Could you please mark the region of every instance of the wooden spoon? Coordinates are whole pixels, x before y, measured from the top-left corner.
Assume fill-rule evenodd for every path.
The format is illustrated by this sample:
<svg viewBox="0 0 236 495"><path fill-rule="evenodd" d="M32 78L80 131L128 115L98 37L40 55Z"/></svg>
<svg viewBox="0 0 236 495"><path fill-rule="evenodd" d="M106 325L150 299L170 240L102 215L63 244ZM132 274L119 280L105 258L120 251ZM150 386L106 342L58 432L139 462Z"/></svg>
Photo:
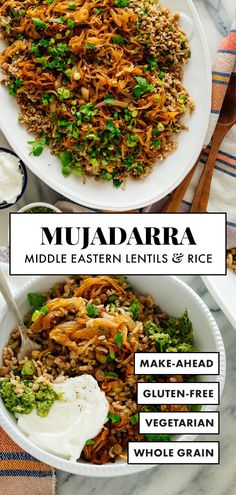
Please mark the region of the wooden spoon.
<svg viewBox="0 0 236 495"><path fill-rule="evenodd" d="M218 123L215 130L213 137L212 144L212 149L215 134L219 125L220 132L223 132L220 142L217 148L215 157L213 162L211 175L209 175L209 180L210 182L205 184L209 189L208 196L206 191L205 201L209 202L208 201L215 160L219 148L222 141L226 134L229 130L235 123L236 101L235 77L235 73L233 73L229 83L230 89L227 90L220 114ZM196 169L201 156L201 153L195 165L184 179L179 185L171 194L165 203L160 212L175 212L177 211L186 192L188 188ZM193 203L190 211L206 211L207 204L205 205L205 209L201 210L202 205L197 205L198 202L196 197L196 203ZM233 102L225 104L226 96L228 101L228 91L230 91L230 96ZM227 122L228 118L231 119L232 117L232 122L230 123ZM198 198L204 193L199 191ZM201 186L201 190L204 185L204 178ZM232 112L232 116L230 116L230 107ZM208 158L209 161L211 152ZM206 164L204 168L205 169L207 164ZM197 188L195 195L196 196Z"/></svg>
<svg viewBox="0 0 236 495"><path fill-rule="evenodd" d="M27 328L24 324L19 311L12 294L10 290L5 277L2 271L0 269L0 291L6 302L11 313L17 324L20 333L21 339L21 343L19 351L17 357L19 361L26 357L30 356L33 350L38 350L42 347L40 345L30 339L27 334Z"/></svg>
<svg viewBox="0 0 236 495"><path fill-rule="evenodd" d="M194 174L196 170L200 157L199 157L193 168L192 168L188 174L174 191L172 192L160 211L164 213L172 212L176 212L178 209L187 190Z"/></svg>
<svg viewBox="0 0 236 495"><path fill-rule="evenodd" d="M192 212L205 212L206 210L209 198L212 178L214 170L215 162L220 146L226 134L233 126L236 122L236 74L232 73L220 113L218 122L213 135L211 149L208 158L201 175L190 210Z"/></svg>

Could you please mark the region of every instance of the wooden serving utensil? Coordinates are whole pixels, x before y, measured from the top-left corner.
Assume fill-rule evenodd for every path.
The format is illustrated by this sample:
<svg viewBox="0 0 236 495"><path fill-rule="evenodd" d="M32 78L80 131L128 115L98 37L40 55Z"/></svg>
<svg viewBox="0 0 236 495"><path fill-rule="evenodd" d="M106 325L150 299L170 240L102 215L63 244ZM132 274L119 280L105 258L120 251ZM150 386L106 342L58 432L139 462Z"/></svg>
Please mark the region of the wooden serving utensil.
<svg viewBox="0 0 236 495"><path fill-rule="evenodd" d="M210 187L214 169L215 161L219 148L225 136L230 129L236 122L236 74L232 73L228 88L224 100L217 125L212 138L212 147L206 164L205 165L195 193L194 200L190 210L192 212L197 212L206 211L210 192ZM178 209L191 181L201 157L201 153L194 166L188 174L175 190L171 193L161 210L161 212L176 212ZM204 178L202 177L204 172Z"/></svg>
<svg viewBox="0 0 236 495"><path fill-rule="evenodd" d="M203 169L190 210L190 212L205 212L207 207L210 193L211 183L213 175L216 158L221 144L228 131L231 129L236 122L236 74L232 73L220 113L218 122L213 135L211 149L206 163Z"/></svg>
<svg viewBox="0 0 236 495"><path fill-rule="evenodd" d="M160 211L163 213L176 212L178 209L187 190L194 174L196 170L200 157L199 157L193 168L192 168L188 174L174 191L172 192Z"/></svg>

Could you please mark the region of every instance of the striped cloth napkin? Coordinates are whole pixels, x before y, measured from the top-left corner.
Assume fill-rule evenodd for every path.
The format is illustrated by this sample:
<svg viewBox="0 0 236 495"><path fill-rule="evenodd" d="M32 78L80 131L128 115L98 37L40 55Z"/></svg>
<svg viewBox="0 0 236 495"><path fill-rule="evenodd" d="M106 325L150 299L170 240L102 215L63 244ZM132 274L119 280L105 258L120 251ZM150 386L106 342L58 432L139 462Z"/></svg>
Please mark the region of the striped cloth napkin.
<svg viewBox="0 0 236 495"><path fill-rule="evenodd" d="M23 450L16 444L9 437L0 426L0 495L13 495L13 493L21 493L25 495L55 495L56 479L55 470L51 467L39 461ZM0 262L8 263L8 248L0 248Z"/></svg>
<svg viewBox="0 0 236 495"><path fill-rule="evenodd" d="M236 146L236 126L234 126L226 136L218 153L212 183L207 212L226 212L228 220L227 225L227 243L229 247L236 245ZM186 194L180 208L180 212L188 212L204 165L207 159L210 149L210 142L218 120L219 115L227 88L232 72L236 70L236 25L235 21L230 31L220 44L213 67L212 74L212 107L210 121L208 131L205 139L205 143L199 164ZM146 207L143 211L147 212L154 211L158 212L163 204L163 200L150 206Z"/></svg>
<svg viewBox="0 0 236 495"><path fill-rule="evenodd" d="M13 493L21 493L25 495L55 495L56 477L53 468L39 461L24 451L10 439L4 431L0 427L0 495L13 495Z"/></svg>

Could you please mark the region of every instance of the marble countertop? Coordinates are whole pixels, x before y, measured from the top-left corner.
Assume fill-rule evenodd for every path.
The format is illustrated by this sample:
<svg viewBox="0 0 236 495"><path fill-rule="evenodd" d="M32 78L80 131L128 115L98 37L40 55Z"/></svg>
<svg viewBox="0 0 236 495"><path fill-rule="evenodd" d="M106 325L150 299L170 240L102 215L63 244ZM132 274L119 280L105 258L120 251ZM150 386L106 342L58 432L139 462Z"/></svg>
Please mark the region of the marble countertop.
<svg viewBox="0 0 236 495"><path fill-rule="evenodd" d="M236 495L235 451L236 439L236 396L235 392L236 370L236 364L234 355L236 343L236 331L231 326L222 312L217 306L202 281L200 277L181 277L202 297L210 309L221 331L224 341L227 359L227 370L226 383L220 408L221 422L221 434L217 436L201 436L201 440L220 440L221 458L221 465L213 466L190 465L182 466L158 466L147 471L124 477L108 478L93 478L72 475L59 471L57 473L57 495L104 495L157 495L210 495Z"/></svg>
<svg viewBox="0 0 236 495"><path fill-rule="evenodd" d="M236 443L236 396L235 392L236 372L236 363L234 357L236 337L235 331L229 323L223 313L218 307L205 287L200 277L187 277L189 283L205 301L212 312L221 330L225 345L227 360L227 372L226 383L221 406L221 437L201 437L202 440L209 440L220 439L221 445L221 462L219 466L165 466L157 467L142 473L124 477L110 478L92 478L72 475L59 471L57 473L57 495L114 495L153 495L157 493L163 495L236 495L235 447ZM193 0L197 9L207 36L212 60L219 42L229 29L235 14L235 0ZM59 194L50 189L30 172L27 192L17 206L0 213L0 245L7 245L8 217L9 211L16 211L25 204L39 200L53 203L62 198ZM6 143L4 137L0 135L0 143L2 147Z"/></svg>

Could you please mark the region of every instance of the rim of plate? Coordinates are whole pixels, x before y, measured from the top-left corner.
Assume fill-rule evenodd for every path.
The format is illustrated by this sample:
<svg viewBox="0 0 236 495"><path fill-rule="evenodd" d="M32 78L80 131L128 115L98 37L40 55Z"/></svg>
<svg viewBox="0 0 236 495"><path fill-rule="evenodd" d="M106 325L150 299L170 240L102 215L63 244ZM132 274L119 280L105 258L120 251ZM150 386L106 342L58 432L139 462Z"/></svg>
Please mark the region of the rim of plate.
<svg viewBox="0 0 236 495"><path fill-rule="evenodd" d="M151 465L132 465L125 463L106 464L97 466L84 462L74 462L60 458L43 450L33 443L18 429L17 425L13 426L9 420L0 407L0 424L9 436L22 448L41 461L63 471L70 473L93 477L106 477L123 476L147 470L157 466L159 464ZM195 291L184 282L177 277L173 276L168 276L173 282L182 286L201 307L208 320L216 347L220 355L220 372L218 378L220 385L220 398L222 395L225 383L226 369L226 361L225 350L223 340L218 326L210 311L205 303ZM15 298L21 297L26 290L31 286L32 282L36 281L40 277L33 277L20 287L14 294ZM195 440L199 435L179 435L179 441ZM6 308L5 302L0 302L0 315ZM203 410L216 410L218 406L206 406Z"/></svg>
<svg viewBox="0 0 236 495"><path fill-rule="evenodd" d="M118 202L111 204L105 200L101 203L94 199L87 198L86 191L86 184L82 199L80 196L77 200L74 194L68 191L67 187L62 184L55 184L53 178L40 173L40 169L33 165L29 156L22 152L19 145L15 143L10 131L5 124L1 122L1 128L7 139L16 152L26 164L30 163L29 168L44 182L54 190L65 196L72 201L90 208L98 210L123 211L134 209L142 208L162 199L163 198L177 187L188 173L198 158L204 143L204 139L207 131L211 109L211 90L212 86L211 63L207 41L203 27L196 9L192 0L188 0L188 7L189 7L198 30L202 47L205 69L207 83L206 90L205 116L200 131L198 145L195 149L193 154L189 160L188 165L171 186L167 186L161 193L155 194L148 198L142 201L141 199L128 201L122 203Z"/></svg>

